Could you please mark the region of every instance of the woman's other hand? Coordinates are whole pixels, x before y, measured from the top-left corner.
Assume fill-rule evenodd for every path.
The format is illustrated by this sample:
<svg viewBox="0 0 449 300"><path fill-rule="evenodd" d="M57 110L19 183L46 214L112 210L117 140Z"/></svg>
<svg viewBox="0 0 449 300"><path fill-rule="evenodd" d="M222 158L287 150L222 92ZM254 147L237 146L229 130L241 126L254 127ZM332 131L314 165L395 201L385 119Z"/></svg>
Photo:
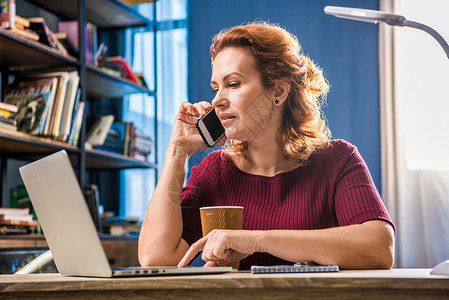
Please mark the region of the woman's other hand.
<svg viewBox="0 0 449 300"><path fill-rule="evenodd" d="M223 266L231 262L238 261L257 251L257 239L258 233L257 231L235 230L213 230L210 233L193 244L191 246L179 263L177 267L186 267L198 252L202 251L201 258L206 262L205 267L218 266Z"/></svg>

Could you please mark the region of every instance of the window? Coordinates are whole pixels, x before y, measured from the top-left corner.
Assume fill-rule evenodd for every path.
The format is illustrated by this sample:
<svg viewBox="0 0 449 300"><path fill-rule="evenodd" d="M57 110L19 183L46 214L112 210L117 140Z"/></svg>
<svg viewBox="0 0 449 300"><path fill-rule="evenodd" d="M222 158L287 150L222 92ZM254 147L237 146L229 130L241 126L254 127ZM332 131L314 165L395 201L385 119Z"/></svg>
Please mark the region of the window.
<svg viewBox="0 0 449 300"><path fill-rule="evenodd" d="M384 174L383 194L387 199L387 203L397 228L396 239L396 266L411 268L432 267L446 259L449 252L449 221L447 217L449 210L449 144L447 140L447 130L449 122L446 116L449 110L447 90L447 83L449 79L448 59L437 41L425 32L411 28L394 27L394 39L385 30L384 43L386 45L383 69L383 84L385 91L383 100L384 108L383 142L385 149L383 156ZM410 20L425 24L437 30L445 39L449 40L449 22L446 16L449 4L443 1L394 0L394 12L404 16ZM384 0L382 4L393 4L389 0ZM389 51L394 54L390 56Z"/></svg>
<svg viewBox="0 0 449 300"><path fill-rule="evenodd" d="M141 94L133 95L125 98L123 106L123 120L132 122L145 133L155 137L154 121L157 117L157 150L155 147L151 156L151 162L157 157L158 163L158 172L161 171L165 153L169 142L174 118L182 101L187 101L187 0L165 0L156 2L157 29L156 42L157 71L154 75L154 33L152 27L128 30L128 48L127 59L132 62L134 72L142 72L151 91L156 86L157 94L156 98ZM147 170L126 170L121 173L121 196L120 215L138 217L143 219L152 194L154 190L157 173L152 169ZM139 12L151 19L153 18L153 3L138 5ZM158 106L155 108L155 99Z"/></svg>

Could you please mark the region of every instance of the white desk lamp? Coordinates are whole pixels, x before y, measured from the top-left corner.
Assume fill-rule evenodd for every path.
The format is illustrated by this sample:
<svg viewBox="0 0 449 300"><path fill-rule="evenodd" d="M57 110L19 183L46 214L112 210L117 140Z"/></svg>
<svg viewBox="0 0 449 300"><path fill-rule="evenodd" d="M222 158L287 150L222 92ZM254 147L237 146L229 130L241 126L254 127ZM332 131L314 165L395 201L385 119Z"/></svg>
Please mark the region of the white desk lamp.
<svg viewBox="0 0 449 300"><path fill-rule="evenodd" d="M449 59L449 45L439 33L430 27L423 24L407 20L404 16L373 10L355 8L345 7L329 6L324 7L324 13L337 17L361 21L374 23L383 22L390 25L394 26L409 27L416 28L422 30L426 32L436 39L441 46Z"/></svg>
<svg viewBox="0 0 449 300"><path fill-rule="evenodd" d="M449 46L442 36L432 28L423 24L406 20L404 16L373 10L353 8L346 7L326 6L323 11L327 14L342 18L374 23L383 22L393 26L410 27L422 30L428 33L437 40L444 50L449 59ZM449 275L449 260L446 260L435 266L431 272L431 274L444 275Z"/></svg>

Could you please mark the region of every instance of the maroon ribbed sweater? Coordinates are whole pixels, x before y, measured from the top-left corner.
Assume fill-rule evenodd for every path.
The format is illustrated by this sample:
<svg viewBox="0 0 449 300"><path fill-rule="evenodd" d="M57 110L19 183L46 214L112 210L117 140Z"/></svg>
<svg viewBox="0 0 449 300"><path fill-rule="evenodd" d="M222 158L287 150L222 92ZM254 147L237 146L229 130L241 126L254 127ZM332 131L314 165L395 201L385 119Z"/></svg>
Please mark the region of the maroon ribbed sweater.
<svg viewBox="0 0 449 300"><path fill-rule="evenodd" d="M238 169L230 158L222 151L216 151L210 154L197 166L192 169L192 174L182 194L182 207L184 227L182 238L190 245L202 236L199 208L205 206L233 205L244 206L243 229L250 230L293 229L318 229L362 223L369 220L377 219L387 221L394 227L371 178L367 167L356 147L342 140L334 140L330 146L311 155L307 165L285 173L270 177L248 174ZM239 269L248 269L253 265L293 264L266 253L256 253L241 261Z"/></svg>

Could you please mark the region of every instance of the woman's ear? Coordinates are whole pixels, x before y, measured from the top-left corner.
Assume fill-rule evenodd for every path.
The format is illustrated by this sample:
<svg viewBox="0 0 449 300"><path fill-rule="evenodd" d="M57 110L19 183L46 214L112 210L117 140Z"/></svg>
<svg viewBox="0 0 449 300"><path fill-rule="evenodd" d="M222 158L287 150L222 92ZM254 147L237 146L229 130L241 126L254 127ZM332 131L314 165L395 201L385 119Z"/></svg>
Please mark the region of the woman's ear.
<svg viewBox="0 0 449 300"><path fill-rule="evenodd" d="M276 83L275 89L274 92L274 104L278 106L283 104L287 98L288 95L290 91L291 86L285 81L283 80L278 80Z"/></svg>

